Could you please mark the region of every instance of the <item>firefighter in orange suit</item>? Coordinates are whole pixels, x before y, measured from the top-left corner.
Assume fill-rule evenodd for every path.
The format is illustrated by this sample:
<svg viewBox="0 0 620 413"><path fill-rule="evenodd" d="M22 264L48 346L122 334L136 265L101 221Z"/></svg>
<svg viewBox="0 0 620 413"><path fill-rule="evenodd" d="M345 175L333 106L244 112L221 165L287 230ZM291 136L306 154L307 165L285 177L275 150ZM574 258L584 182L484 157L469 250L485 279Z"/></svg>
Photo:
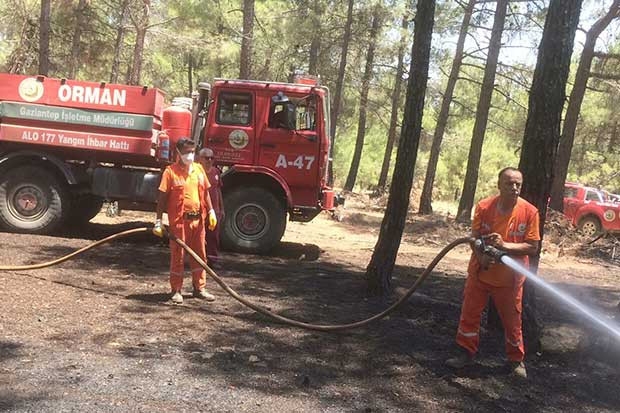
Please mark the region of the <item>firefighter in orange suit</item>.
<svg viewBox="0 0 620 413"><path fill-rule="evenodd" d="M169 230L172 234L181 239L202 259L206 261L205 231L205 222L211 229L216 227L217 220L208 191L210 185L205 172L200 164L194 162L195 142L187 138L181 138L176 145L178 161L166 168L163 174L159 188L159 195L156 220L153 231L157 236L163 236L161 220L165 209L169 219ZM172 292L171 300L175 303L180 305L183 301L182 290L184 267L184 250L175 242L171 240L170 245L171 254L170 267L170 281ZM190 260L194 297L201 298L210 301L214 301L215 297L205 290L206 276L205 270L194 260Z"/></svg>
<svg viewBox="0 0 620 413"><path fill-rule="evenodd" d="M525 277L500 263L474 249L468 267L468 276L465 284L464 295L456 341L461 350L461 354L446 361L447 366L458 369L473 363L473 357L478 351L480 322L481 316L490 295L493 299L503 324L505 333L505 349L513 374L525 378L527 374L523 361L525 353L522 335L522 299ZM539 228L539 213L535 207L519 196L523 180L521 172L514 168L505 168L500 171L498 179L499 195L481 200L476 207L472 227L472 237L484 237L486 243L503 251L526 268L529 264L529 256L536 253L540 241Z"/></svg>

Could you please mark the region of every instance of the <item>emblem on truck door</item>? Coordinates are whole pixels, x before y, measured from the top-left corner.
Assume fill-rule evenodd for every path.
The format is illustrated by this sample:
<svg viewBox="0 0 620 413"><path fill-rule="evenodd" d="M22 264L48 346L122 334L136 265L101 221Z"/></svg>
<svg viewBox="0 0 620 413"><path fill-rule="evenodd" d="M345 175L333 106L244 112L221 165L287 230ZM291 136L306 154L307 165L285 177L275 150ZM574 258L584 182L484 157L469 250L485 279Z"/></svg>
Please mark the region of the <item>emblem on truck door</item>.
<svg viewBox="0 0 620 413"><path fill-rule="evenodd" d="M19 84L18 91L19 94L22 99L28 102L34 102L40 99L44 92L43 82L39 82L34 78L26 78Z"/></svg>
<svg viewBox="0 0 620 413"><path fill-rule="evenodd" d="M615 218L615 212L612 210L606 210L603 215L605 220L609 221L613 221Z"/></svg>
<svg viewBox="0 0 620 413"><path fill-rule="evenodd" d="M236 149L242 149L247 146L249 142L249 138L247 133L243 130L233 130L229 135L229 142L232 147Z"/></svg>

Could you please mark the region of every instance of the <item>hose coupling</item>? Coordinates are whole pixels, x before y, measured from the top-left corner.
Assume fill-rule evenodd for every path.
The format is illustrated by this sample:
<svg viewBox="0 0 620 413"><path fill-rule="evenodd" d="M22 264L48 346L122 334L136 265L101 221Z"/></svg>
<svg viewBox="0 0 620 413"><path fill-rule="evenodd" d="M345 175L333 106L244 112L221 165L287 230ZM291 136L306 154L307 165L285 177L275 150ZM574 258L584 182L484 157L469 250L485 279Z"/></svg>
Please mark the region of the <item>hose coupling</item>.
<svg viewBox="0 0 620 413"><path fill-rule="evenodd" d="M474 246L477 250L483 254L487 255L499 262L503 256L507 255L507 253L493 246L489 245L485 242L484 237L481 237L474 240Z"/></svg>

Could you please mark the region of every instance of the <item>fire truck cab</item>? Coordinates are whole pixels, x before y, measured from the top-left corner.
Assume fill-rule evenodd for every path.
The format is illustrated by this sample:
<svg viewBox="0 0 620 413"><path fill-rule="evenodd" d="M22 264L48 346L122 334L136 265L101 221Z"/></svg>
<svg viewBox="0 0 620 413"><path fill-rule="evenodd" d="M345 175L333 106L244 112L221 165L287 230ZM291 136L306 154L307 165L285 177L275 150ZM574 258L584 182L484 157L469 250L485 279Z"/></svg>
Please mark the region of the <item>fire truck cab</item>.
<svg viewBox="0 0 620 413"><path fill-rule="evenodd" d="M327 88L314 85L215 79L210 97L205 97L211 89L202 84L197 110L205 113L206 118L195 131L201 146L213 148L216 164L223 166L224 204L227 218L222 229L222 241L227 247L252 251L261 249L260 244L272 246L280 239L285 230L287 213L291 221L310 221L323 209L332 210L337 203L342 201L326 183L329 146L329 97Z"/></svg>

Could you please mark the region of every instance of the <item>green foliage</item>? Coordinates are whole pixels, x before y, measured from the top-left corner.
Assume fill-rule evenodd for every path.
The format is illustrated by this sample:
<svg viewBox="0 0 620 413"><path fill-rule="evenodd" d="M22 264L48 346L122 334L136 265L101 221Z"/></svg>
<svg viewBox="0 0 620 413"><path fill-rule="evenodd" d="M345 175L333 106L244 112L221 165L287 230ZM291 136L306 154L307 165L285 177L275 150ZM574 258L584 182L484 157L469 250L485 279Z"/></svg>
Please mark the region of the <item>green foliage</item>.
<svg viewBox="0 0 620 413"><path fill-rule="evenodd" d="M379 176L381 164L384 154L387 136L384 128L379 125L372 125L366 131L365 142L363 152L363 158L364 162L360 165L356 182L356 188L360 190L365 190L372 189L376 184ZM339 143L335 150L334 157L334 168L336 179L335 186L342 186L347 175L351 162L357 133L356 128L357 123L354 122L355 127L351 128L344 127L345 133L339 135Z"/></svg>
<svg viewBox="0 0 620 413"><path fill-rule="evenodd" d="M597 187L602 187L614 193L620 192L620 115L616 109L620 103L620 97L617 92L618 88L617 82L605 79L591 78L583 101L569 168L567 180ZM593 72L608 74L616 74L620 68L620 61L614 58L606 59L596 58L593 63ZM620 48L620 42L610 48L609 53L617 53Z"/></svg>

